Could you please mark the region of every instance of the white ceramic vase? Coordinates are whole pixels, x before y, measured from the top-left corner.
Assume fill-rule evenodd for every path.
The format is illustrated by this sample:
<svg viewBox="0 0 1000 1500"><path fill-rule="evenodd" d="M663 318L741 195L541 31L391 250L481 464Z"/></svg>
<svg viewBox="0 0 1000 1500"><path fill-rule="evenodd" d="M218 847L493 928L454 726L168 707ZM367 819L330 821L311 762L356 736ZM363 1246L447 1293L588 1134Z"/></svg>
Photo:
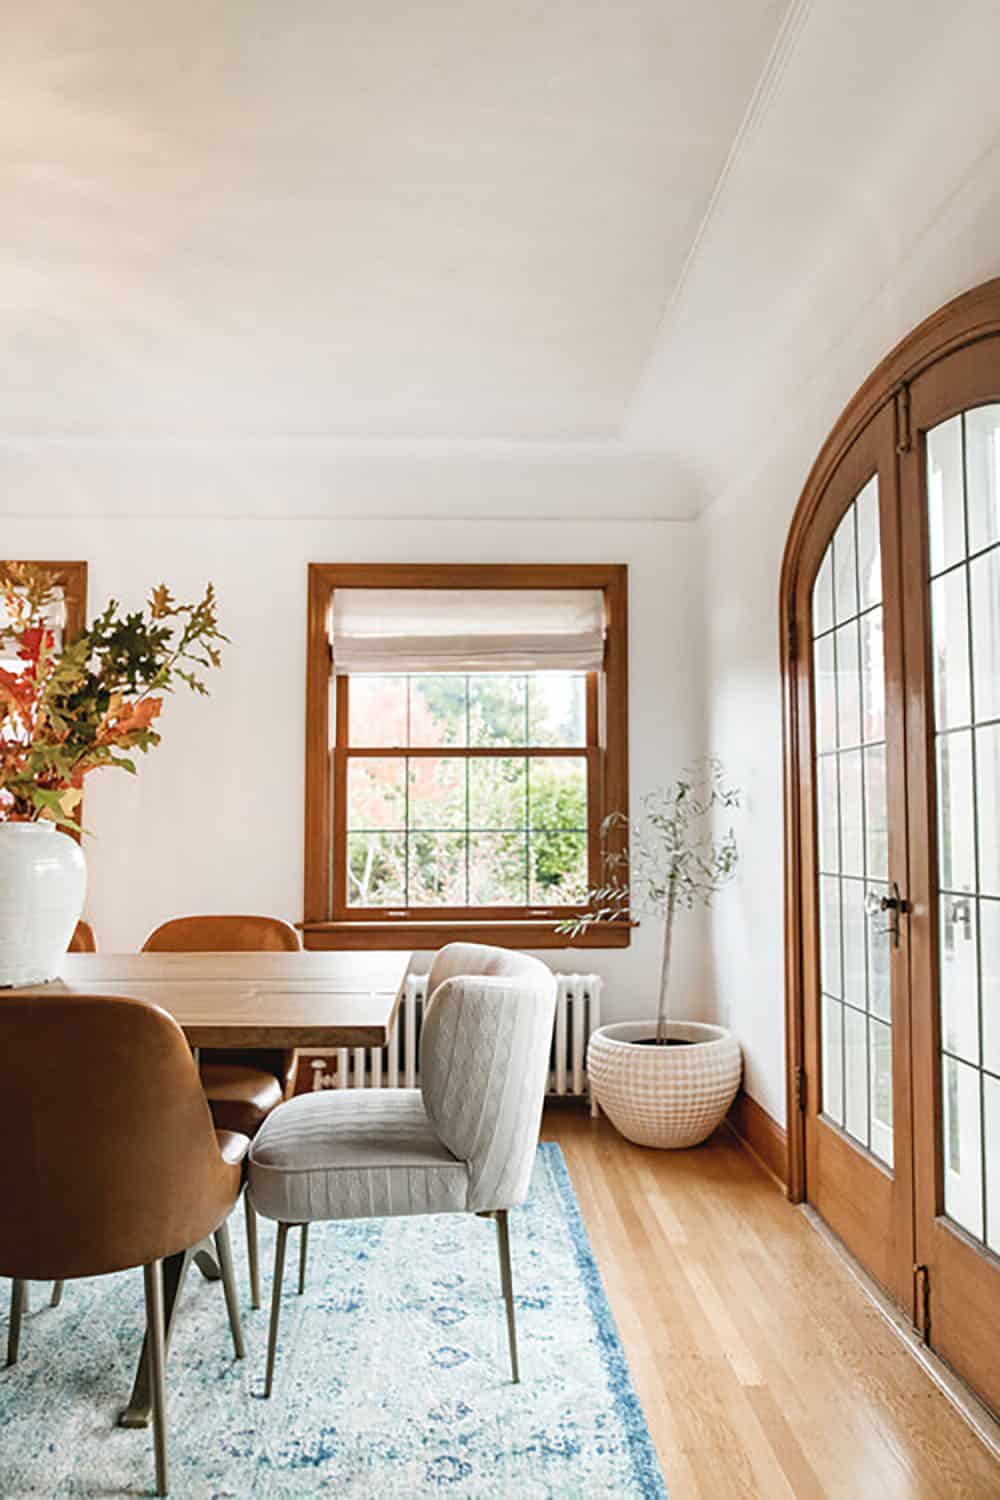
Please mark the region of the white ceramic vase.
<svg viewBox="0 0 1000 1500"><path fill-rule="evenodd" d="M587 1063L591 1094L618 1130L628 1139L640 1145L662 1148L690 1147L706 1139L724 1119L739 1086L742 1068L741 1046L729 1030L705 1023L677 1021L667 1023L667 1036L689 1043L682 1046L639 1045L641 1040L656 1035L656 1021L616 1023L596 1030L589 1040Z"/></svg>
<svg viewBox="0 0 1000 1500"><path fill-rule="evenodd" d="M79 844L48 820L32 823L0 822L0 988L47 982L57 975L83 907L86 885L86 863Z"/></svg>

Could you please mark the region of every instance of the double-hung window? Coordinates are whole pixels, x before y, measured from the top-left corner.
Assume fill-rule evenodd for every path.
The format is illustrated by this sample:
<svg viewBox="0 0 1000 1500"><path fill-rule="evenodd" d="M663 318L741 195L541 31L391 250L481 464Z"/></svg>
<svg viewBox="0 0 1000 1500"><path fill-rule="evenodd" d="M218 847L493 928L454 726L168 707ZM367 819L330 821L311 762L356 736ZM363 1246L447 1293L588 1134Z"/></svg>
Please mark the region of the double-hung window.
<svg viewBox="0 0 1000 1500"><path fill-rule="evenodd" d="M65 562L37 561L22 563L5 560L2 565L9 573L10 580L16 580L16 568L23 566L48 575L53 585L53 601L47 613L47 626L52 632L55 650L60 650L65 641L73 639L85 626L87 563L82 561ZM8 621L5 607L0 600L0 668L16 674L24 665L18 658L14 638L7 634ZM23 593L15 581L14 594Z"/></svg>
<svg viewBox="0 0 1000 1500"><path fill-rule="evenodd" d="M308 946L396 942L425 947L463 935L544 945L559 940L554 924L587 907L587 893L601 877L601 820L609 810L625 810L625 569L613 567L314 567L312 571L306 829L306 939Z"/></svg>

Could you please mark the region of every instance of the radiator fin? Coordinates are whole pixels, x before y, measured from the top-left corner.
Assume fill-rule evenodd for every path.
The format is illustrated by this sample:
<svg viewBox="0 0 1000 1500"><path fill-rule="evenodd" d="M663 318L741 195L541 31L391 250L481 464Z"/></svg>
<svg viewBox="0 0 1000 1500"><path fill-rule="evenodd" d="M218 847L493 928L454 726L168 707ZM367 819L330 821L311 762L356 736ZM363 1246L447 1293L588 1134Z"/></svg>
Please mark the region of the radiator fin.
<svg viewBox="0 0 1000 1500"><path fill-rule="evenodd" d="M420 1049L426 993L427 975L408 977L393 1033L387 1048L343 1048L325 1052L310 1052L313 1089L340 1088L420 1087ZM556 1014L551 1048L548 1093L557 1096L583 1096L587 1095L586 1048L590 1034L600 1025L601 977L594 974L558 974Z"/></svg>

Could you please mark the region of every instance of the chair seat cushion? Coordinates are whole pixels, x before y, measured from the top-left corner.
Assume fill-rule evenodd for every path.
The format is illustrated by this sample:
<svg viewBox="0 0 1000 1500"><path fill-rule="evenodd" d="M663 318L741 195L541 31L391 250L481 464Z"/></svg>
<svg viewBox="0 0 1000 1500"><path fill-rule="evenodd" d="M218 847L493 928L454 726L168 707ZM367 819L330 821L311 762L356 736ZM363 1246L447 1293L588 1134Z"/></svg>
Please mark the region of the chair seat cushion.
<svg viewBox="0 0 1000 1500"><path fill-rule="evenodd" d="M419 1090L320 1090L289 1100L268 1117L254 1141L250 1151L249 1190L255 1208L265 1216L285 1223L465 1211L468 1198L468 1168L440 1142L429 1120Z"/></svg>
<svg viewBox="0 0 1000 1500"><path fill-rule="evenodd" d="M202 1085L211 1110L216 1129L229 1131L250 1137L254 1136L270 1113L282 1102L282 1092L278 1080L272 1073L252 1067L230 1063L202 1062L200 1069Z"/></svg>
<svg viewBox="0 0 1000 1500"><path fill-rule="evenodd" d="M225 1162L231 1165L242 1164L245 1160L250 1148L250 1139L244 1135L221 1129L216 1129L216 1138L220 1154Z"/></svg>

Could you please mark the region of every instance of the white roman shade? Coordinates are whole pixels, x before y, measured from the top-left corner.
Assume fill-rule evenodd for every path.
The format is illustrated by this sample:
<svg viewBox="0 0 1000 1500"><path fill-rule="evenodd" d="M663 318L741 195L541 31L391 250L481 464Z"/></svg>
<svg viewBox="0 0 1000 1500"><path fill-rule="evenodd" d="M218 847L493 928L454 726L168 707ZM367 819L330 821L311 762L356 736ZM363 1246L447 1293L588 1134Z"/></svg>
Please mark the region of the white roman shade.
<svg viewBox="0 0 1000 1500"><path fill-rule="evenodd" d="M332 635L334 669L337 673L504 672L546 670L592 671L602 668L604 649L604 602L601 590L541 589L336 589L333 598Z"/></svg>

